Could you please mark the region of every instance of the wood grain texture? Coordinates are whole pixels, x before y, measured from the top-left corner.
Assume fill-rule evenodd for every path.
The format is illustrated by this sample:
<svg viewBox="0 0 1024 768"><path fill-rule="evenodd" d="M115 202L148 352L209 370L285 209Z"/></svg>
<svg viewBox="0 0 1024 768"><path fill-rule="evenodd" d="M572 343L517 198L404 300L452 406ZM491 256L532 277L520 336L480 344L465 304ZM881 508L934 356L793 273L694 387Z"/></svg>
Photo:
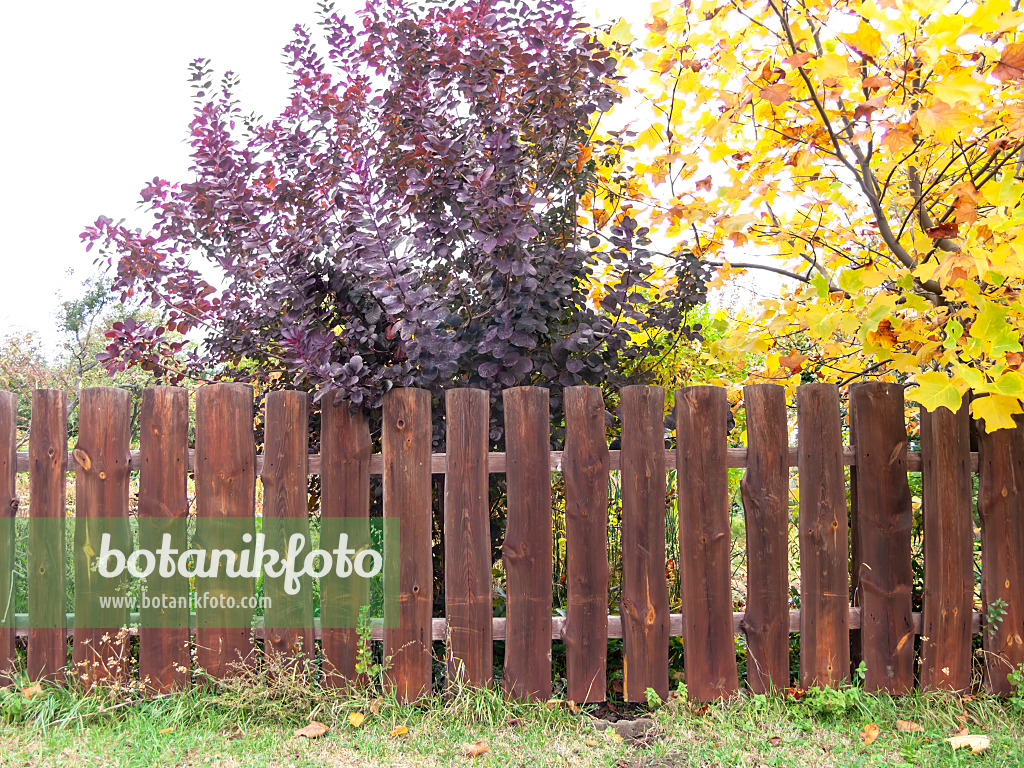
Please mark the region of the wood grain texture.
<svg viewBox="0 0 1024 768"><path fill-rule="evenodd" d="M447 467L444 486L445 608L449 631L448 646L446 650L447 684L451 692L461 685L489 686L493 677L492 606L489 497L486 459L488 440L490 399L487 390L466 388L447 390L445 415Z"/></svg>
<svg viewBox="0 0 1024 768"><path fill-rule="evenodd" d="M789 641L788 630L789 588L788 577L789 473L786 460L788 441L785 388L774 384L757 384L744 387L744 397L748 442L747 469L740 486L745 515L747 561L748 565L746 614L742 625L748 650L747 667L747 683L753 693L764 693L789 687Z"/></svg>
<svg viewBox="0 0 1024 768"><path fill-rule="evenodd" d="M986 686L994 695L1009 696L1015 689L1006 678L1008 674L1024 662L1024 541L1024 427L986 432L983 423L979 423L977 432L980 460L978 508L981 523L982 577L981 587L983 610L986 614L998 602L1005 612L998 623L985 622L982 633L985 663Z"/></svg>
<svg viewBox="0 0 1024 768"><path fill-rule="evenodd" d="M31 680L49 679L55 681L63 681L67 658L65 560L64 542L66 511L67 398L63 391L51 389L34 389L32 395L29 447L29 478L30 524L28 556L28 606L29 618L27 671Z"/></svg>
<svg viewBox="0 0 1024 768"><path fill-rule="evenodd" d="M424 389L402 388L391 390L384 398L382 451L384 456L384 517L399 519L400 558L395 565L392 548L385 544L385 590L397 595L397 602L385 600L384 654L393 660L387 673L389 685L401 702L415 701L429 694L432 681L431 651L432 577L431 533L431 475L430 470L431 434L430 394Z"/></svg>
<svg viewBox="0 0 1024 768"><path fill-rule="evenodd" d="M261 477L264 492L263 505L263 528L268 548L285 552L292 537L298 534L306 543L306 552L311 551L307 486L309 396L303 391L274 391L266 394L264 427L265 457ZM314 650L313 633L312 578L306 574L300 580L299 594L288 594L284 578L264 578L264 594L270 600L265 608L265 650L289 661L300 659L312 660ZM300 565L306 558L305 551L301 556Z"/></svg>
<svg viewBox="0 0 1024 768"><path fill-rule="evenodd" d="M620 392L622 475L622 587L620 605L623 627L623 694L626 701L637 702L646 701L646 690L653 689L664 701L668 696L668 594L666 577L665 540L666 471L664 458L665 436L664 421L665 393L662 387L636 385L624 387Z"/></svg>
<svg viewBox="0 0 1024 768"><path fill-rule="evenodd" d="M156 551L162 544L164 535L170 535L172 547L180 551L187 550L188 499L187 494L189 411L187 390L179 387L146 387L142 394L140 421L140 465L138 511L140 522L140 548ZM147 593L168 598L157 605L144 606L140 608L139 679L157 691L166 692L181 688L186 684L191 665L189 619L189 608L180 602L189 596L188 579L176 571L169 577L162 576L158 568L147 580Z"/></svg>
<svg viewBox="0 0 1024 768"><path fill-rule="evenodd" d="M835 686L849 679L850 653L848 546L849 535L845 479L842 458L843 444L838 387L827 383L809 383L798 387L797 394L799 498L799 534L801 589L800 636L800 686Z"/></svg>
<svg viewBox="0 0 1024 768"><path fill-rule="evenodd" d="M322 401L321 420L321 537L323 541L337 542L342 534L347 536L353 549L358 550L369 546L370 457L372 452L368 422L362 412L352 414L347 403L334 404L328 397ZM360 606L369 605L369 582L365 579L339 578L334 571L321 578L321 616L323 628L322 645L324 684L330 687L358 686L367 683L355 673L358 634L356 630Z"/></svg>
<svg viewBox="0 0 1024 768"><path fill-rule="evenodd" d="M13 679L16 658L15 649L15 621L14 582L16 550L15 545L15 516L18 504L16 487L17 411L17 396L10 392L0 390L0 686L7 684Z"/></svg>
<svg viewBox="0 0 1024 768"><path fill-rule="evenodd" d="M607 556L607 520L609 500L609 451L606 438L604 402L600 388L577 386L564 389L566 432L563 468L564 473L567 564L567 612L561 635L566 651L567 697L577 703L605 701L606 696L607 654L607 626L609 567Z"/></svg>
<svg viewBox="0 0 1024 768"><path fill-rule="evenodd" d="M196 464L195 477L197 518L194 546L208 552L217 549L237 549L242 545L238 537L242 529L254 536L256 465L255 458L253 389L247 385L232 383L216 383L199 388L196 398ZM196 578L197 614L197 664L212 677L226 677L240 666L252 664L254 645L250 625L254 612L252 607L244 607L241 601L254 595L254 582L247 578L227 578L223 566L218 578ZM207 593L217 601L212 605L204 599ZM230 608L230 599L235 599L235 608Z"/></svg>
<svg viewBox="0 0 1024 768"><path fill-rule="evenodd" d="M552 674L551 657L552 597L552 527L549 458L549 397L547 389L535 387L518 387L503 391L507 461L507 484L508 506L506 529L502 552L507 582L507 628L502 688L510 699L546 700L551 694Z"/></svg>
<svg viewBox="0 0 1024 768"><path fill-rule="evenodd" d="M921 646L920 685L926 689L966 690L971 683L971 625L974 584L972 498L972 479L969 467L970 441L969 405L966 398L957 413L943 407L931 412L922 409L920 413L920 433L923 462L924 594L924 629Z"/></svg>
<svg viewBox="0 0 1024 768"><path fill-rule="evenodd" d="M128 622L127 606L103 607L104 598L125 597L128 593L128 577L123 571L119 577L103 577L97 568L102 537L109 533L111 546L127 555L132 551L132 538L128 520L129 480L128 456L131 438L130 415L131 396L127 390L110 387L93 387L80 391L78 437L73 453L76 463L74 572L76 621L72 651L73 670L76 677L86 688L94 681L127 680L129 663L127 634L120 631Z"/></svg>
<svg viewBox="0 0 1024 768"><path fill-rule="evenodd" d="M862 608L861 653L866 666L865 691L904 694L912 690L914 679L914 650L911 596L912 585L911 544L912 511L906 461L908 440L905 422L903 386L891 382L867 381L850 386L851 439L858 467L855 479L857 503L857 534L859 559L858 598Z"/></svg>
<svg viewBox="0 0 1024 768"><path fill-rule="evenodd" d="M724 387L693 386L677 390L675 396L677 437L681 576L685 617L684 629L685 669L689 696L698 702L733 697L738 691L737 665L731 629L732 611L728 479L726 455L729 408Z"/></svg>

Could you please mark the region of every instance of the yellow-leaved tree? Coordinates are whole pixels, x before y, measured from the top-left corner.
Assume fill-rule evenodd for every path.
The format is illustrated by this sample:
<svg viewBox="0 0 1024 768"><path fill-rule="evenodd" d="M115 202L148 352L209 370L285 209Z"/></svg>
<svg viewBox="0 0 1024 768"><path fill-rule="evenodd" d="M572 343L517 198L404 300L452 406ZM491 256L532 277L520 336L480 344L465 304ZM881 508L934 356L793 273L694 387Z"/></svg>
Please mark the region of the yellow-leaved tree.
<svg viewBox="0 0 1024 768"><path fill-rule="evenodd" d="M629 132L609 134L595 144L594 160L604 191L585 199L581 224L598 229L626 214L651 228L652 236L685 246L719 268L717 281L725 283L758 268L786 276L776 295L742 311L729 336L716 344L715 353L734 362L755 353L765 366L752 374L787 380L803 368L821 379L844 383L863 375L897 377L917 384L907 395L928 407L958 408L964 391L974 389L973 414L993 429L1011 426L1024 396L1024 307L1020 298L1024 276L1024 41L1024 17L1016 1L880 0L837 2L830 0L658 0L643 31L620 21L605 33L605 42L617 49L636 117Z"/></svg>

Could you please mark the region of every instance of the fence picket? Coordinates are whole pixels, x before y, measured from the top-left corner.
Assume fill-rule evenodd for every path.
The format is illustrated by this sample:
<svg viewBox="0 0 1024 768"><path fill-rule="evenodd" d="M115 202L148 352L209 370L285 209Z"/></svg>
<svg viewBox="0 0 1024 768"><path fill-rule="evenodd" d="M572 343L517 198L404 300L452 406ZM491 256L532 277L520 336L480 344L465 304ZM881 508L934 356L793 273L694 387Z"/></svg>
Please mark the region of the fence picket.
<svg viewBox="0 0 1024 768"><path fill-rule="evenodd" d="M309 405L307 393L296 391L275 391L267 393L265 404L265 456L261 477L264 492L263 505L263 523L267 547L285 553L292 535L301 535L306 542L310 542L307 482ZM299 658L313 659L313 622L312 585L310 576L304 575L300 581L300 593L287 594L284 577L276 578L264 577L265 613L265 647L268 653L277 654L292 660ZM299 564L307 557L302 553Z"/></svg>
<svg viewBox="0 0 1024 768"><path fill-rule="evenodd" d="M549 394L547 389L536 387L516 387L503 392L507 459L507 523L502 552L507 581L505 662L502 684L506 695L513 699L547 699L551 693L552 673L550 649L552 618L552 579L553 575L551 493L549 462Z"/></svg>
<svg viewBox="0 0 1024 768"><path fill-rule="evenodd" d="M101 552L101 537L108 532L112 548L127 554L132 551L132 538L128 520L130 425L130 392L112 387L85 388L80 392L78 437L73 453L75 462L76 488L75 544L73 554L75 577L75 624L72 651L73 673L87 687L91 682L111 679L126 680L129 665L127 635L120 629L128 624L128 607L123 604L113 607L103 605L104 598L127 596L128 574L105 578L97 571L97 554Z"/></svg>
<svg viewBox="0 0 1024 768"><path fill-rule="evenodd" d="M726 454L729 408L724 387L692 386L675 391L681 575L683 593L685 666L688 694L696 701L706 701L734 696L738 689L737 667L731 620L732 609L728 477Z"/></svg>
<svg viewBox="0 0 1024 768"><path fill-rule="evenodd" d="M236 549L243 545L237 538L241 531L254 535L256 465L253 426L253 389L247 385L232 383L216 383L199 388L196 399L196 462L195 477L197 518L194 547L208 553L215 549ZM251 664L254 646L250 626L254 610L250 601L255 592L252 578L226 578L225 568L221 566L218 577L196 578L197 665L212 677L224 677L231 674L237 666ZM227 605L233 598L235 607Z"/></svg>
<svg viewBox="0 0 1024 768"><path fill-rule="evenodd" d="M788 437L786 418L785 387L773 384L757 384L744 387L748 442L747 470L740 486L746 521L747 584L746 612L742 625L748 649L747 683L753 693L764 693L789 687L789 647L788 624L789 596L788 572L789 476L787 463Z"/></svg>
<svg viewBox="0 0 1024 768"><path fill-rule="evenodd" d="M903 386L892 382L868 381L850 386L851 442L855 451L857 470L855 479L857 504L855 532L861 564L858 581L859 603L862 607L861 650L866 667L864 686L867 691L903 694L912 690L914 675L914 632L911 601L912 578L911 543L912 508L907 473L907 452L908 440L905 423Z"/></svg>
<svg viewBox="0 0 1024 768"><path fill-rule="evenodd" d="M797 388L800 576L801 580L800 647L800 683L803 688L833 686L849 679L850 653L848 548L849 536L839 394L836 385L824 383L808 383Z"/></svg>
<svg viewBox="0 0 1024 768"><path fill-rule="evenodd" d="M386 590L397 594L397 605L392 601L385 604L384 656L392 658L388 681L399 700L405 702L415 701L428 694L431 687L431 650L432 579L431 542L431 431L430 394L423 389L403 388L389 391L384 401L382 451L384 458L384 517L399 519L398 541L400 553L396 564L394 547L385 543Z"/></svg>
<svg viewBox="0 0 1024 768"><path fill-rule="evenodd" d="M34 389L32 395L29 447L30 525L28 548L28 609L29 615L27 671L31 680L47 679L62 682L67 662L67 638L65 566L66 473L67 431L67 398L63 391L52 389Z"/></svg>
<svg viewBox="0 0 1024 768"><path fill-rule="evenodd" d="M446 651L447 681L449 688L461 683L479 686L490 685L493 668L491 560L490 547L490 515L486 459L489 421L489 393L482 389L450 389L446 394L446 442L447 464L444 487L445 603L449 639Z"/></svg>
<svg viewBox="0 0 1024 768"><path fill-rule="evenodd" d="M342 533L347 534L352 548L357 551L369 545L369 514L371 442L367 420L362 413L351 413L347 403L334 404L330 395L321 402L321 537L323 541L336 542ZM360 607L369 604L369 585L366 579L340 578L334 570L321 579L322 650L325 686L340 687L365 683L356 673L358 637L357 626Z"/></svg>
<svg viewBox="0 0 1024 768"><path fill-rule="evenodd" d="M563 471L564 475L567 561L567 613L561 636L566 648L567 692L569 699L578 703L604 701L606 697L607 633L609 567L607 557L607 520L609 497L609 451L606 439L604 402L600 388L578 386L565 388L566 430Z"/></svg>
<svg viewBox="0 0 1024 768"><path fill-rule="evenodd" d="M979 475L978 508L981 524L983 617L988 614L1003 614L998 622L983 621L982 626L986 685L992 693L1003 696L1010 695L1014 690L1006 676L1024 662L1024 539L1024 427L1019 422L1016 428L986 432L982 423L978 429Z"/></svg>
<svg viewBox="0 0 1024 768"><path fill-rule="evenodd" d="M15 647L15 584L14 579L16 558L15 539L15 518L18 502L16 490L17 466L17 396L10 392L0 390L0 687L14 678L7 673L14 671L16 658Z"/></svg>
<svg viewBox="0 0 1024 768"><path fill-rule="evenodd" d="M668 698L668 595L666 578L665 529L666 480L664 422L665 393L662 387L635 385L624 387L620 392L622 479L622 588L620 606L623 629L623 693L626 701L639 702L646 701L646 690L653 689L663 700Z"/></svg>
<svg viewBox="0 0 1024 768"><path fill-rule="evenodd" d="M924 593L920 683L922 688L964 690L970 686L971 669L972 601L974 583L972 505L972 483L969 465L970 451L970 434L969 405L966 398L956 413L942 407L930 413L922 409L920 415L921 450L923 463Z"/></svg>
<svg viewBox="0 0 1024 768"><path fill-rule="evenodd" d="M187 390L179 387L146 387L142 394L140 421L140 465L138 512L140 520L140 548L155 551L161 546L164 534L170 535L172 547L180 551L187 550L187 528L188 506L187 492L189 415ZM162 576L157 568L146 580L147 592L161 597L160 604L143 605L140 610L139 679L157 691L166 692L185 685L191 664L188 596L189 588L188 579L176 571L169 577Z"/></svg>

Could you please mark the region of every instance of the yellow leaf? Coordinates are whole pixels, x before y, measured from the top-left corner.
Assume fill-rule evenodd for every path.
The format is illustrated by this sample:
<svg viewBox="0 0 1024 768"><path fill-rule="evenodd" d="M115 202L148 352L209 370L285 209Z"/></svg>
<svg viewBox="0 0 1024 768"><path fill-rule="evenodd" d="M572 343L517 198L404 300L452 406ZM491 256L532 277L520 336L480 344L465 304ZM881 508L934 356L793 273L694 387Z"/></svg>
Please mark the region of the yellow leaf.
<svg viewBox="0 0 1024 768"><path fill-rule="evenodd" d="M407 735L409 732L407 726L398 726L391 731L390 735L393 737L401 737Z"/></svg>
<svg viewBox="0 0 1024 768"><path fill-rule="evenodd" d="M635 36L632 34L630 24L623 18L620 19L610 30L610 36L613 41L626 45L630 44L635 40Z"/></svg>
<svg viewBox="0 0 1024 768"><path fill-rule="evenodd" d="M162 729L160 729L156 732L159 734L166 734L171 733L175 731L175 727L172 727L174 726Z"/></svg>
<svg viewBox="0 0 1024 768"><path fill-rule="evenodd" d="M986 751L990 746L990 740L988 736L977 734L972 735L959 735L946 739L953 749L970 749L973 754L980 754Z"/></svg>
<svg viewBox="0 0 1024 768"><path fill-rule="evenodd" d="M954 412L960 408L965 388L957 386L945 373L938 371L919 373L915 378L915 387L906 393L907 398L915 400L921 404L926 410L933 411L940 407L945 407Z"/></svg>
<svg viewBox="0 0 1024 768"><path fill-rule="evenodd" d="M862 55L873 59L877 57L881 49L882 41L881 34L863 19L856 32L852 34L839 36L845 43Z"/></svg>
<svg viewBox="0 0 1024 768"><path fill-rule="evenodd" d="M996 394L988 394L987 396L974 398L971 403L971 411L974 418L984 421L985 429L989 432L1006 428L1012 428L1016 426L1013 416L1022 412L1017 398Z"/></svg>
<svg viewBox="0 0 1024 768"><path fill-rule="evenodd" d="M362 725L365 719L365 715L361 712L353 712L348 715L348 720L351 726L358 728Z"/></svg>

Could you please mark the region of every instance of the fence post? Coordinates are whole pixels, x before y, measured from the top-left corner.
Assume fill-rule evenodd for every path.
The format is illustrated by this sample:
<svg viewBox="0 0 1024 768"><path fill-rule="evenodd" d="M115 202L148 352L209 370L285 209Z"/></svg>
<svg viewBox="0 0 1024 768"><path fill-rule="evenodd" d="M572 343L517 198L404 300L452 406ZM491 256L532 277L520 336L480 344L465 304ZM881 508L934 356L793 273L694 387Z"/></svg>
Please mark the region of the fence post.
<svg viewBox="0 0 1024 768"><path fill-rule="evenodd" d="M297 391L273 391L266 394L264 432L265 453L261 476L264 491L263 506L263 523L267 547L284 553L293 535L301 535L312 552L308 516L308 455L309 411L308 394ZM268 653L293 658L312 659L314 649L313 632L312 579L308 574L302 577L298 594L287 594L284 577L274 578L264 575L264 596L269 600L265 607L265 648ZM307 555L303 554L299 566Z"/></svg>
<svg viewBox="0 0 1024 768"><path fill-rule="evenodd" d="M445 602L448 639L446 655L448 689L452 691L460 683L477 686L489 686L493 675L492 609L490 526L487 459L490 403L489 393L482 389L459 388L446 391L446 445L447 459L444 490Z"/></svg>
<svg viewBox="0 0 1024 768"><path fill-rule="evenodd" d="M924 592L920 682L922 688L964 690L970 686L974 575L973 560L973 530L971 509L972 483L970 465L970 423L966 398L957 412L941 407L931 413L922 408L920 414L923 493L924 557Z"/></svg>
<svg viewBox="0 0 1024 768"><path fill-rule="evenodd" d="M399 520L398 540L399 550L397 564L395 549L385 542L385 591L397 595L397 600L385 600L384 654L392 659L387 678L400 702L411 702L429 694L431 688L432 612L431 499L431 429L430 394L426 390L410 388L392 389L384 398L382 447L383 457L384 517Z"/></svg>
<svg viewBox="0 0 1024 768"><path fill-rule="evenodd" d="M752 693L764 693L789 687L788 577L789 479L785 388L775 384L757 384L744 387L748 448L745 474L740 487L745 512L747 564L747 597L745 614L741 624L748 644L747 681Z"/></svg>
<svg viewBox="0 0 1024 768"><path fill-rule="evenodd" d="M1007 679L1007 674L1024 662L1024 535L1024 427L1019 422L1015 428L986 432L983 422L978 422L979 477L978 508L981 523L983 620L982 631L987 686L992 693L1003 696L1011 694L1014 688ZM989 622L985 616L1001 614L999 622Z"/></svg>
<svg viewBox="0 0 1024 768"><path fill-rule="evenodd" d="M179 387L145 387L142 393L140 424L140 469L138 511L140 526L140 547L154 552L161 546L164 534L170 535L173 548L184 552L187 548L188 499L187 494L189 410L187 390ZM147 580L147 591L168 599L167 604L142 606L140 610L139 679L162 693L185 685L190 667L190 619L188 578L175 571L171 577L163 577L157 569Z"/></svg>
<svg viewBox="0 0 1024 768"><path fill-rule="evenodd" d="M253 428L253 390L249 385L234 383L215 383L199 388L196 399L196 439L195 480L197 517L194 547L209 553L216 549L239 549L239 535L255 535L254 513L255 509L256 458ZM254 645L250 626L254 611L250 602L246 608L240 601L254 597L254 580L247 578L228 578L222 561L217 578L196 577L197 623L197 665L212 677L223 677L232 673L234 667L251 664ZM227 607L232 599L236 607Z"/></svg>
<svg viewBox="0 0 1024 768"><path fill-rule="evenodd" d="M92 387L80 391L78 438L72 454L75 466L76 494L75 543L73 557L75 576L75 622L72 655L74 675L87 687L91 682L113 678L122 681L127 678L129 662L127 635L121 631L128 619L128 606L106 607L101 603L106 598L128 596L128 576L126 571L115 577L103 577L97 568L103 534L110 534L110 547L128 556L132 550L132 538L128 521L130 426L130 392L112 387Z"/></svg>
<svg viewBox="0 0 1024 768"><path fill-rule="evenodd" d="M859 552L861 563L858 582L860 590L862 654L866 666L865 689L870 692L882 691L891 694L904 694L912 691L914 676L914 634L911 600L912 579L911 550L912 509L907 473L907 436L904 412L904 392L901 384L871 380L850 386L851 440L855 454Z"/></svg>
<svg viewBox="0 0 1024 768"><path fill-rule="evenodd" d="M547 389L536 387L516 387L503 391L507 460L507 480L508 508L505 539L502 550L507 578L506 639L503 686L506 695L513 699L547 699L551 693L552 577L553 573L549 420L549 398Z"/></svg>
<svg viewBox="0 0 1024 768"><path fill-rule="evenodd" d="M18 502L16 491L17 461L17 396L10 392L0 391L0 686L11 681L16 659L15 644L14 596L15 548L15 517Z"/></svg>
<svg viewBox="0 0 1024 768"><path fill-rule="evenodd" d="M352 414L346 402L334 402L335 395L327 395L321 402L321 541L337 542L340 534L347 534L351 548L357 551L370 545L369 510L371 443L367 419L362 412ZM366 683L356 672L358 635L356 627L361 606L369 605L369 582L365 579L339 578L334 570L321 578L321 616L324 683L331 688Z"/></svg>
<svg viewBox="0 0 1024 768"><path fill-rule="evenodd" d="M606 438L604 401L599 387L574 386L565 389L566 434L562 465L565 491L568 605L561 636L566 648L567 694L570 700L579 703L604 701L606 696L607 628L609 567L607 557L607 520L609 497L609 451Z"/></svg>
<svg viewBox="0 0 1024 768"><path fill-rule="evenodd" d="M30 524L28 555L28 598L29 606L28 655L28 673L31 680L48 679L54 681L63 681L67 658L67 633L64 535L66 515L67 434L67 398L63 391L52 389L34 389L32 395L32 403L29 444Z"/></svg>
<svg viewBox="0 0 1024 768"><path fill-rule="evenodd" d="M696 702L735 696L738 682L732 619L729 507L727 459L727 429L729 410L724 387L692 386L675 391L677 438L677 472L680 536L680 556L683 595L685 663L688 693Z"/></svg>

